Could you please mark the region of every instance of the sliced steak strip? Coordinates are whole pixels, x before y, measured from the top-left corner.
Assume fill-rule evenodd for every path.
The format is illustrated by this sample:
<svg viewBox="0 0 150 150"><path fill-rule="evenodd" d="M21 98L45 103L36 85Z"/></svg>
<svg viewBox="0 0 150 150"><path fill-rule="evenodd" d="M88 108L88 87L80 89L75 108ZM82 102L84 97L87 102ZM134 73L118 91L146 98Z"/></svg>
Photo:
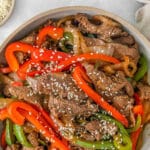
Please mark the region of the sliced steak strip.
<svg viewBox="0 0 150 150"><path fill-rule="evenodd" d="M132 85L127 81L122 73L123 72L119 72L115 75L112 75L110 76L101 71L94 69L94 66L86 64L84 64L84 66L88 75L92 81L97 92L101 94L100 95L115 107L123 114L129 119L133 119L132 120L128 120L132 123L130 124L133 125L135 124L135 117L134 119L133 114L132 110L134 101L132 97L134 92Z"/></svg>
<svg viewBox="0 0 150 150"><path fill-rule="evenodd" d="M38 137L38 133L33 131L34 132L29 133L29 135L27 137L28 141L29 140L32 145L33 146L35 147L39 146Z"/></svg>
<svg viewBox="0 0 150 150"><path fill-rule="evenodd" d="M38 146L36 147L31 148L25 147L23 147L22 150L44 150L44 146Z"/></svg>
<svg viewBox="0 0 150 150"><path fill-rule="evenodd" d="M134 45L135 43L135 41L133 37L127 33L126 32L127 35L119 37L113 39L113 42L119 43L125 45L129 46L130 47Z"/></svg>
<svg viewBox="0 0 150 150"><path fill-rule="evenodd" d="M97 141L101 140L102 137L109 134L110 135L112 136L115 135L118 129L117 128L115 125L104 120L98 121L99 120L95 120L93 121L92 121L88 123L85 125L85 129L93 135Z"/></svg>
<svg viewBox="0 0 150 150"><path fill-rule="evenodd" d="M27 79L30 85L35 93L43 94L52 95L60 97L60 99L66 99L76 101L83 103L88 99L88 97L82 90L77 87L72 78L71 75L64 73L48 73L48 74L41 76L35 79L31 78L29 78Z"/></svg>
<svg viewBox="0 0 150 150"><path fill-rule="evenodd" d="M121 60L125 57L123 56L129 56L133 62L134 61L136 63L137 63L140 56L138 49L134 48L129 48L128 46L117 43L107 43L100 39L92 38L88 38L86 37L84 38L87 46L90 47L90 48L92 51L92 47L97 46L99 46L99 48L105 50L103 51L112 50L114 51L113 56L119 59L120 60Z"/></svg>
<svg viewBox="0 0 150 150"><path fill-rule="evenodd" d="M63 115L61 114L66 114L72 116L83 116L81 115L86 116L91 116L89 115L93 114L98 111L98 108L96 104L91 104L89 101L85 104L81 104L74 102L76 101L71 101L50 96L49 102L48 104L49 108L51 111L55 111L55 113L59 114Z"/></svg>
<svg viewBox="0 0 150 150"><path fill-rule="evenodd" d="M84 65L84 66L86 70L88 75L92 81L95 86L96 90L109 100L110 99L117 95L124 94L126 92L129 96L133 96L134 91L131 84L126 79L124 75L121 71L117 72L116 75L107 75L103 72L96 69L95 70L93 65L85 64ZM125 87L125 91L124 89Z"/></svg>
<svg viewBox="0 0 150 150"><path fill-rule="evenodd" d="M32 89L25 86L21 86L19 87L10 85L6 85L4 89L4 94L9 97L13 96L14 97L20 100L24 100L30 103L37 104L37 105L41 105L43 100L42 100L41 96L37 95L38 94L34 94Z"/></svg>
<svg viewBox="0 0 150 150"><path fill-rule="evenodd" d="M104 39L110 38L113 37L120 36L122 32L122 29L111 24L101 23L103 24L97 25L96 25L92 23L88 20L88 17L84 14L77 14L75 17L75 21L79 22L78 23L78 26L80 31L86 33L97 34L101 35L101 38Z"/></svg>
<svg viewBox="0 0 150 150"><path fill-rule="evenodd" d="M20 150L21 149L19 144L13 144L10 146L8 146L4 149L7 150Z"/></svg>
<svg viewBox="0 0 150 150"><path fill-rule="evenodd" d="M139 90L140 98L143 100L150 100L150 86L149 85L145 85L141 83L140 82L137 86Z"/></svg>
<svg viewBox="0 0 150 150"><path fill-rule="evenodd" d="M123 114L126 116L129 121L130 126L134 126L135 122L135 118L133 112L132 112L134 101L134 99L132 98L130 98L126 95L122 95L118 96L115 96L112 100L113 107L114 105L116 109L117 107L117 111L118 110Z"/></svg>
<svg viewBox="0 0 150 150"><path fill-rule="evenodd" d="M37 33L33 31L32 33L31 33L27 36L22 39L21 42L33 45L35 44Z"/></svg>

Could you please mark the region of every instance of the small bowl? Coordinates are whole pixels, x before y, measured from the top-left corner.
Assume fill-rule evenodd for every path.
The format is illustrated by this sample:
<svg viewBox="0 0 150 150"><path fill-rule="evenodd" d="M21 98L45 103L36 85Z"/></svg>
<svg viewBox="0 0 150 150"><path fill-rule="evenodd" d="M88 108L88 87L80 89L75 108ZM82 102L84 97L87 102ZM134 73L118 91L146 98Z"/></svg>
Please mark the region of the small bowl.
<svg viewBox="0 0 150 150"><path fill-rule="evenodd" d="M15 5L15 0L11 0L12 2L11 6L8 13L5 17L0 23L0 27L1 26L8 20L12 13Z"/></svg>

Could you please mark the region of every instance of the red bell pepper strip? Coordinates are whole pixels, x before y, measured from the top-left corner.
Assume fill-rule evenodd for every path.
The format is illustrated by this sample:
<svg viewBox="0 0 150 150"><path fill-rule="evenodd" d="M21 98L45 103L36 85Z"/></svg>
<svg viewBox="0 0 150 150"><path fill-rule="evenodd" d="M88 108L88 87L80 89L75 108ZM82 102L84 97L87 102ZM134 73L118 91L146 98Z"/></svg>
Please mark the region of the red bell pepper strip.
<svg viewBox="0 0 150 150"><path fill-rule="evenodd" d="M31 54L31 59L37 61L46 61L44 62L49 61L47 62L52 61L59 61L57 62L63 61L72 56L68 54L63 52L50 50L42 49L35 49Z"/></svg>
<svg viewBox="0 0 150 150"><path fill-rule="evenodd" d="M138 94L136 93L134 93L134 97L136 105L138 105L142 103L140 98Z"/></svg>
<svg viewBox="0 0 150 150"><path fill-rule="evenodd" d="M10 85L18 87L19 86L23 86L23 83L18 81L15 81Z"/></svg>
<svg viewBox="0 0 150 150"><path fill-rule="evenodd" d="M36 49L31 45L19 42L15 42L10 44L9 44L6 49L5 53L5 57L9 66L12 71L16 72L19 68L19 64L14 53L14 52L18 51L26 53L30 53Z"/></svg>
<svg viewBox="0 0 150 150"><path fill-rule="evenodd" d="M135 115L136 115L140 114L141 116L144 112L143 107L143 105L142 104L134 106L133 111Z"/></svg>
<svg viewBox="0 0 150 150"><path fill-rule="evenodd" d="M6 145L7 145L6 142L6 130L4 129L1 135L1 139L0 144L3 149L5 149Z"/></svg>
<svg viewBox="0 0 150 150"><path fill-rule="evenodd" d="M37 73L37 70L39 73L41 73L41 69L44 67L42 63L41 62L37 62L31 59L31 60L26 61L23 65L21 65L17 72L18 76L23 80L25 80L27 76L27 75L32 76L33 74L33 76ZM35 73L35 71L29 71L33 65L34 66L38 69L38 71L37 69Z"/></svg>
<svg viewBox="0 0 150 150"><path fill-rule="evenodd" d="M9 116L10 119L15 123L19 125L23 125L25 120L25 117L17 111L19 110L17 109L22 109L27 111L27 112L31 114L38 115L38 112L34 109L29 104L19 101L14 101L16 102L12 102L7 108Z"/></svg>
<svg viewBox="0 0 150 150"><path fill-rule="evenodd" d="M19 51L26 53L32 54L31 55L31 56L34 61L34 62L45 61L59 61L57 62L64 60L65 60L66 57L71 56L67 54L62 52L56 52L52 50L41 49L25 43L19 42L14 42L7 46L5 53L5 57L10 68L13 72L16 72L19 68L19 64L15 55L14 52Z"/></svg>
<svg viewBox="0 0 150 150"><path fill-rule="evenodd" d="M12 72L12 70L8 67L1 67L0 70L1 73L6 74Z"/></svg>
<svg viewBox="0 0 150 150"><path fill-rule="evenodd" d="M61 135L58 127L54 122L53 120L46 111L42 108L38 107L35 105L31 104L33 108L35 108L40 114L41 112L41 115L46 121L49 125L49 126L53 127L52 128L56 133L56 135L57 133L59 137ZM62 137L60 137L62 142L67 146L68 145L68 141Z"/></svg>
<svg viewBox="0 0 150 150"><path fill-rule="evenodd" d="M136 93L134 93L135 104L136 104L133 109L133 112L135 116L141 115L139 116L143 117L142 116L144 112L142 102L138 94ZM136 150L136 147L138 139L142 129L141 126L134 132L132 132L130 136L132 141L132 150Z"/></svg>
<svg viewBox="0 0 150 150"><path fill-rule="evenodd" d="M40 111L42 115L52 128L53 128L58 134L59 130L57 126L54 122L50 117L46 111L42 109L39 109L39 111Z"/></svg>
<svg viewBox="0 0 150 150"><path fill-rule="evenodd" d="M134 93L135 102L136 104L133 109L134 114L136 115L140 114L141 116L144 112L142 102L138 94L136 93Z"/></svg>
<svg viewBox="0 0 150 150"><path fill-rule="evenodd" d="M45 27L40 30L38 35L36 39L36 43L38 46L42 46L41 45L45 39L47 35L51 37L53 39L58 40L63 37L64 29L62 28L60 28L52 26L48 26L46 27Z"/></svg>
<svg viewBox="0 0 150 150"><path fill-rule="evenodd" d="M46 115L42 109L40 112L35 109L30 105L26 103L19 101L14 101L16 102L12 102L7 108L3 109L3 117L0 118L0 119L4 119L9 118L15 123L21 125L23 125L25 120L26 119L32 123L37 129L53 143L54 143L55 146L61 150L69 150L69 149L65 144L61 142L59 138L58 139L55 133L50 126L51 120L47 121L48 118L47 113ZM6 113L5 111L6 109ZM49 122L49 124L47 123ZM8 115L5 115L6 114Z"/></svg>
<svg viewBox="0 0 150 150"><path fill-rule="evenodd" d="M2 121L9 117L9 115L7 109L8 108L4 108L0 109L0 120Z"/></svg>
<svg viewBox="0 0 150 150"><path fill-rule="evenodd" d="M42 108L40 108L36 107L36 108L42 115L48 123L57 134L61 135L58 127L54 122L53 120L46 111ZM62 137L60 137L64 144L68 145L68 141Z"/></svg>
<svg viewBox="0 0 150 150"><path fill-rule="evenodd" d="M34 76L36 74L42 74L40 73L48 71L48 69L41 69L44 68L44 67L41 62L43 61L47 62L45 61L53 61L58 62L63 61L68 58L72 56L66 53L60 52L59 52L51 50L39 49L35 49L31 54L31 59L27 61L21 66L20 67L17 72L18 76L22 79L24 79L22 80L26 79L27 74L29 76ZM27 70L31 68L32 64L34 67L34 63L35 65L38 69L35 71L28 72Z"/></svg>
<svg viewBox="0 0 150 150"><path fill-rule="evenodd" d="M127 127L128 127L128 121L125 117L124 115L123 115L108 103L99 95L90 87L89 86L84 80L82 77L83 77L81 73L82 72L80 67L76 67L74 70L73 75L73 77L76 82L81 89L91 98L101 107L108 112L116 119L121 122L121 123Z"/></svg>
<svg viewBox="0 0 150 150"><path fill-rule="evenodd" d="M25 111L20 113L24 114L22 115L26 117L28 121L32 123L40 132L41 130L41 134L43 134L47 139L48 140L54 145L56 145L54 146L60 150L69 150L69 147L68 147L62 142L61 141L59 138L57 138L53 130L46 124L44 124L42 125L38 119L32 114L30 115Z"/></svg>
<svg viewBox="0 0 150 150"><path fill-rule="evenodd" d="M29 72L26 73L28 74L23 74L25 75L20 78L22 79L26 79L26 76L35 77L37 75L39 75L44 72L43 68L42 70L36 70Z"/></svg>
<svg viewBox="0 0 150 150"><path fill-rule="evenodd" d="M136 150L136 147L138 139L140 135L142 128L141 130L141 126L138 130L132 133L131 134L130 139L131 137L132 145L132 150Z"/></svg>
<svg viewBox="0 0 150 150"><path fill-rule="evenodd" d="M62 71L69 66L76 63L84 61L93 60L98 60L105 61L107 62L116 64L119 63L119 60L113 57L102 54L84 53L86 54L77 55L70 58L64 61L60 62L58 66L56 66L58 67L54 69L54 72L60 72Z"/></svg>
<svg viewBox="0 0 150 150"><path fill-rule="evenodd" d="M42 108L32 104L29 105L33 105L31 106L35 109L40 113L41 113L41 114L49 125L53 128L53 130L57 132L58 134L58 128L56 124L54 122L46 111Z"/></svg>

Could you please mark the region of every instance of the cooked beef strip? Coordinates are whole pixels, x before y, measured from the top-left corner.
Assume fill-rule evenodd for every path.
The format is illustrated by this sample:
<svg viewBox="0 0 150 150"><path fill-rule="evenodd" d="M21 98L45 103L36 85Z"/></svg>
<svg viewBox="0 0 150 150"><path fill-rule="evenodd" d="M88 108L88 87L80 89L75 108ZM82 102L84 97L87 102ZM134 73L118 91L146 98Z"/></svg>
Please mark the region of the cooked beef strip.
<svg viewBox="0 0 150 150"><path fill-rule="evenodd" d="M102 47L100 48L106 51L110 49L114 51L113 56L119 59L119 60L123 60L124 56L129 56L133 62L134 61L136 63L137 63L140 56L138 49L133 48L129 48L128 46L117 43L107 43L100 39L94 38L88 38L86 37L84 38L87 46L90 47L99 46L99 48Z"/></svg>
<svg viewBox="0 0 150 150"><path fill-rule="evenodd" d="M27 147L23 147L22 150L44 150L44 146L38 146L36 147L31 148Z"/></svg>
<svg viewBox="0 0 150 150"><path fill-rule="evenodd" d="M134 119L132 110L134 101L132 97L134 92L132 85L126 80L124 74L123 76L122 72L119 72L115 75L108 75L103 72L96 69L95 70L93 65L84 64L87 74L90 78L92 81L97 92L104 97L104 99L111 103L114 106L123 114L129 119L133 119L128 121L132 122L131 123L131 125L134 125L135 123L135 119Z"/></svg>
<svg viewBox="0 0 150 150"><path fill-rule="evenodd" d="M123 89L124 87L126 92L129 96L133 96L134 91L132 86L130 82L126 79L123 73L124 72L119 71L114 75L110 75L106 74L102 71L96 69L95 70L93 65L90 65L86 63L84 63L84 66L86 70L88 75L94 84L97 91L100 93L109 100L110 99L111 99L115 96L119 94L124 94L124 89Z"/></svg>
<svg viewBox="0 0 150 150"><path fill-rule="evenodd" d="M47 36L45 41L42 43L41 48L43 48L55 50L57 51L58 47L58 41L54 40Z"/></svg>
<svg viewBox="0 0 150 150"><path fill-rule="evenodd" d="M139 94L141 99L144 100L150 100L150 86L148 85L144 85L146 84L139 83L137 86L137 87L139 90Z"/></svg>
<svg viewBox="0 0 150 150"><path fill-rule="evenodd" d="M122 33L122 29L111 24L101 23L103 24L97 25L96 25L90 22L88 18L85 14L79 14L75 15L75 21L79 22L78 23L78 28L79 28L81 32L94 34L98 34L101 35L102 40L103 39L107 39L113 37L120 36Z"/></svg>
<svg viewBox="0 0 150 150"><path fill-rule="evenodd" d="M118 129L117 130L117 126L115 126L115 125L104 120L98 121L99 120L94 120L90 122L85 125L85 129L92 134L97 141L101 140L103 137L104 136L110 134L108 135L114 136L116 133Z"/></svg>
<svg viewBox="0 0 150 150"><path fill-rule="evenodd" d="M57 25L57 21L54 19L50 19L48 20L44 23L45 24L40 27L52 26L56 26Z"/></svg>
<svg viewBox="0 0 150 150"><path fill-rule="evenodd" d="M143 118L142 121L143 119L142 123L145 124L150 122L150 102L147 100L146 100L142 102L144 111L144 113L142 117Z"/></svg>
<svg viewBox="0 0 150 150"><path fill-rule="evenodd" d="M87 101L88 97L81 89L77 87L72 78L71 75L64 73L48 73L48 74L32 79L31 78L27 79L34 92L34 93L45 94L51 95L51 94L55 96L59 96L61 100L62 99L66 99L70 100L77 101L80 103L83 103Z"/></svg>
<svg viewBox="0 0 150 150"><path fill-rule="evenodd" d="M38 137L38 133L36 132L32 132L28 134L30 135L27 136L27 138L30 142L32 145L32 146L36 147L39 146Z"/></svg>
<svg viewBox="0 0 150 150"><path fill-rule="evenodd" d="M26 133L30 133L35 131L39 131L35 128L34 124L33 126L30 122L25 122L24 126L23 127L24 132Z"/></svg>
<svg viewBox="0 0 150 150"><path fill-rule="evenodd" d="M127 33L127 35L125 36L117 37L113 39L113 42L122 43L120 44L126 45L130 47L135 44L135 41L133 37Z"/></svg>
<svg viewBox="0 0 150 150"><path fill-rule="evenodd" d="M10 84L11 85L6 85L4 89L4 93L7 97L11 97L12 96L20 100L24 100L30 103L37 104L35 105L41 106L41 105L43 101L42 97L39 95L33 93L32 89L27 87L28 86L19 86L21 87L14 86Z"/></svg>
<svg viewBox="0 0 150 150"><path fill-rule="evenodd" d="M25 56L27 55L22 52L15 52L15 55L19 63L22 64L24 63L24 57L27 57Z"/></svg>
<svg viewBox="0 0 150 150"><path fill-rule="evenodd" d="M76 130L75 129L74 122L73 124L74 117L70 116L72 115L60 113L56 112L56 109L54 108L52 108L50 114L50 116L54 122L57 126L61 135L67 139L73 136Z"/></svg>
<svg viewBox="0 0 150 150"><path fill-rule="evenodd" d="M30 85L33 89L34 93L44 94L49 95L49 100L48 104L50 112L52 115L61 116L67 115L72 117L73 118L76 116L82 115L85 116L89 116L99 110L97 105L92 103L94 102L93 101L89 99L87 95L80 89L77 86L74 82L71 76L71 75L64 73L48 73L48 74L35 78L29 78L27 79Z"/></svg>
<svg viewBox="0 0 150 150"><path fill-rule="evenodd" d="M20 148L21 150L20 145L16 144L12 144L14 145L8 146L4 149L7 150L20 150Z"/></svg>
<svg viewBox="0 0 150 150"><path fill-rule="evenodd" d="M73 116L81 115L80 116L84 115L85 116L89 116L94 113L98 111L98 109L97 105L89 103L91 102L89 101L85 104L80 104L75 101L73 101L62 99L55 97L54 98L51 94L49 101L49 109L52 110L56 110L54 111L58 113L56 114L65 114Z"/></svg>
<svg viewBox="0 0 150 150"><path fill-rule="evenodd" d="M37 33L34 31L28 35L22 39L21 38L21 42L33 45L35 44Z"/></svg>
<svg viewBox="0 0 150 150"><path fill-rule="evenodd" d="M116 109L117 107L117 111L118 110L123 114L126 116L129 121L130 126L134 126L135 124L135 118L133 112L132 112L134 101L131 97L130 99L127 95L119 95L121 96L116 96L112 99L113 107L114 105Z"/></svg>
<svg viewBox="0 0 150 150"><path fill-rule="evenodd" d="M92 20L93 20L100 23L105 23L103 24L111 26L116 27L121 27L121 24L118 22L106 16L100 15L94 15L93 17L92 15Z"/></svg>

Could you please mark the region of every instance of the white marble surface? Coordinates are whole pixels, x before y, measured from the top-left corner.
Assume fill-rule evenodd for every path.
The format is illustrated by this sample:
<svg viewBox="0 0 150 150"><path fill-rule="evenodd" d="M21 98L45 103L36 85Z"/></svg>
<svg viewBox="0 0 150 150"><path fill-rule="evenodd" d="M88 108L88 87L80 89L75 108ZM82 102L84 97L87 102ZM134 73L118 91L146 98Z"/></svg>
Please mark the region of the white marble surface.
<svg viewBox="0 0 150 150"><path fill-rule="evenodd" d="M135 23L134 20L134 16L135 12L139 6L141 4L139 4L134 0L16 0L15 8L12 15L6 23L2 26L0 26L0 45L4 41L7 36L11 33L19 26L27 20L36 15L42 12L46 11L50 9L66 6L78 5L91 6L103 9L114 13L120 16L128 21L133 24Z"/></svg>

